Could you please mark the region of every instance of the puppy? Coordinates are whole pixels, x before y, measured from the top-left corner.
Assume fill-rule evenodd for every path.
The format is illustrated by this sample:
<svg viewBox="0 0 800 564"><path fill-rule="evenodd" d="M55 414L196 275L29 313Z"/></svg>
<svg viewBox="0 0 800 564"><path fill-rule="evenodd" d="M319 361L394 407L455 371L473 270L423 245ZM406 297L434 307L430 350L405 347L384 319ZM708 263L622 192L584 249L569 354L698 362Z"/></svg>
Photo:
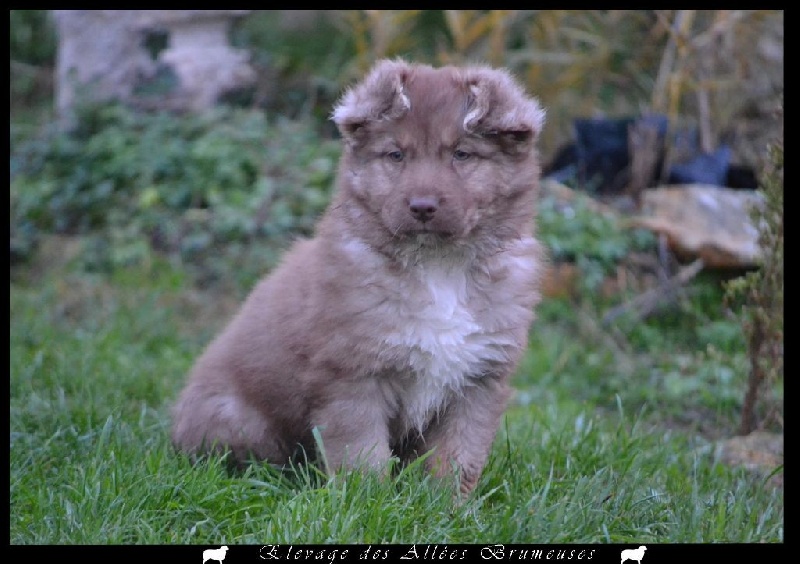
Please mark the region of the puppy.
<svg viewBox="0 0 800 564"><path fill-rule="evenodd" d="M300 449L313 454L321 441L328 470L365 466L383 470L392 456L405 461L433 450L425 462L436 475L458 472L461 493L470 493L479 479L510 395L509 381L526 347L543 265L543 251L534 234L535 203L540 171L534 144L544 122L544 112L505 71L484 67L440 68L389 60L378 62L362 82L346 92L331 116L344 138L336 192L312 239L297 242L279 266L256 286L236 316L200 356L174 408L173 443L189 454L228 450L238 462L253 458L276 464L287 463Z"/></svg>

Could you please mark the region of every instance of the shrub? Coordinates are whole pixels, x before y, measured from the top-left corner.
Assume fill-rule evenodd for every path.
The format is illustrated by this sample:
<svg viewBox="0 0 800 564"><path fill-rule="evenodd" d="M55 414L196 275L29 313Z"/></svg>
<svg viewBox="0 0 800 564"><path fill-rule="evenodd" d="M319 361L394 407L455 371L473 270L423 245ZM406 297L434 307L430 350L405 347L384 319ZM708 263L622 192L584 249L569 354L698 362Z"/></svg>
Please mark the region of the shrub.
<svg viewBox="0 0 800 564"><path fill-rule="evenodd" d="M599 213L589 205L589 197L576 191L576 199L567 205L551 194L543 196L539 204L537 221L538 235L549 251L551 259L557 262L567 261L576 263L581 270L582 275L580 279L583 289L592 292L596 290L606 276L614 271L618 263L632 251L654 249L655 245L655 236L649 231L641 229L627 229L622 226L616 216Z"/></svg>
<svg viewBox="0 0 800 564"><path fill-rule="evenodd" d="M38 232L90 235L95 238L86 247L93 267L140 261L153 249L193 256L212 250L216 244L248 241L262 236L287 237L291 233L308 232L328 200L337 148L330 140L322 140L309 128L290 122L269 123L261 111L222 108L197 116L178 116L167 113L142 114L113 103L83 108L76 129L67 132L54 129L32 140L11 142L11 214L12 246L21 257L32 250Z"/></svg>
<svg viewBox="0 0 800 564"><path fill-rule="evenodd" d="M783 140L782 136L770 145L760 190L764 193L765 205L752 211L755 224L759 226L759 243L762 250L761 263L759 269L729 283L728 296L744 297L745 304L740 314L747 343L750 366L748 386L744 398L739 429L739 434L747 434L758 428L773 423L783 428L783 414L782 393L776 397L774 392L777 384L783 382L783 330L784 294L783 173L784 157Z"/></svg>

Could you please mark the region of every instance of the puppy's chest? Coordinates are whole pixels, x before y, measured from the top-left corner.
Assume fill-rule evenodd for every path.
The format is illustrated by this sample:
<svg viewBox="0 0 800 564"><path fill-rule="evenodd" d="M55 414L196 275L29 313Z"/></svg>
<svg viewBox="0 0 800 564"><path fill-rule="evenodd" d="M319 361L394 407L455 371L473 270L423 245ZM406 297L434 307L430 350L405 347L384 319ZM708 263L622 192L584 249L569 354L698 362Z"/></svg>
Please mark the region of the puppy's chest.
<svg viewBox="0 0 800 564"><path fill-rule="evenodd" d="M487 331L474 314L475 305L468 275L464 268L426 267L418 273L418 282L409 286L406 295L399 296L388 305L387 320L391 322L391 328L383 337L385 358L399 374L400 379L394 385L404 417L411 426L421 429L433 413L442 407L450 394L457 393L485 373L491 363L505 361L504 347L511 344L510 337L501 333Z"/></svg>

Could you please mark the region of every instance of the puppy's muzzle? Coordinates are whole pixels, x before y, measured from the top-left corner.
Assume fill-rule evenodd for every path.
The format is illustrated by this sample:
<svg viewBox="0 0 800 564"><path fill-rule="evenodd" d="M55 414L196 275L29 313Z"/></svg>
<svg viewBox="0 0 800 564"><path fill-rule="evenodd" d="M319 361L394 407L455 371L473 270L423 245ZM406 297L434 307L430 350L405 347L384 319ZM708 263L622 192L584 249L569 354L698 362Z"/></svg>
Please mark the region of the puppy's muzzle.
<svg viewBox="0 0 800 564"><path fill-rule="evenodd" d="M410 199L408 206L411 214L415 219L423 223L425 223L433 219L439 206L439 202L437 198L431 197L415 197Z"/></svg>

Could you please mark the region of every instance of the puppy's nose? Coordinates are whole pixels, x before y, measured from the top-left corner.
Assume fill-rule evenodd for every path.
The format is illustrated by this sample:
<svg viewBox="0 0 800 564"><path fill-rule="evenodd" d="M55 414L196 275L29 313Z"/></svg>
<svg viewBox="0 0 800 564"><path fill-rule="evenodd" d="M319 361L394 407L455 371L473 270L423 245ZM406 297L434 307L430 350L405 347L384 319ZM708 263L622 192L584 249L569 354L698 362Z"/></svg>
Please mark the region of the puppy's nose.
<svg viewBox="0 0 800 564"><path fill-rule="evenodd" d="M426 222L432 219L438 207L438 199L431 197L416 197L409 200L409 209L414 218L422 222Z"/></svg>

